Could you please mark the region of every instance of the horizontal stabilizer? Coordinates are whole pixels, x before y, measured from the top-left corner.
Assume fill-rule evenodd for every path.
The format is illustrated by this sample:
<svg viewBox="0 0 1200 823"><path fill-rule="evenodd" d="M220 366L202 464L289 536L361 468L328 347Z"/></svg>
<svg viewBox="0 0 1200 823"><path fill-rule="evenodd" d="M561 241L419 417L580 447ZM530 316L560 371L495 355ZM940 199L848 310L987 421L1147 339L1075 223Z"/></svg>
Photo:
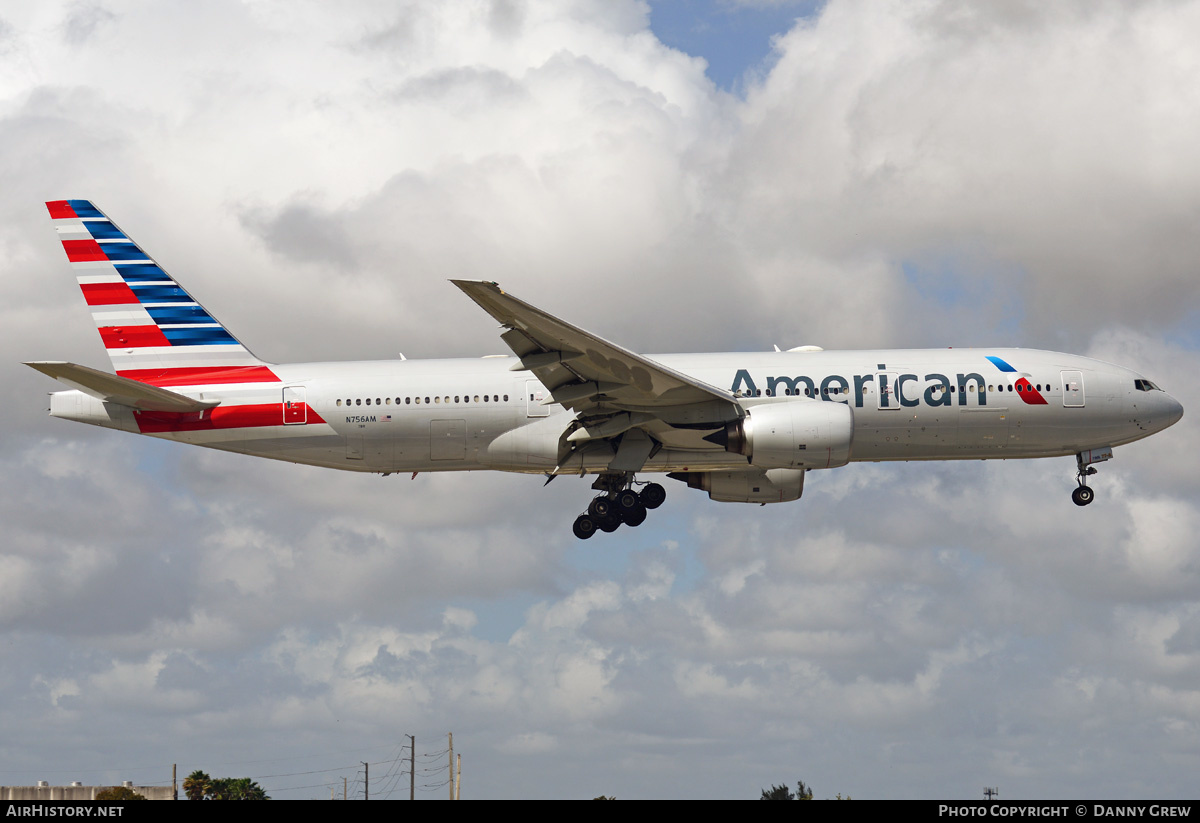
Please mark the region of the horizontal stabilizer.
<svg viewBox="0 0 1200 823"><path fill-rule="evenodd" d="M220 400L202 401L168 390L80 365L61 361L34 361L25 364L71 387L101 400L140 410L171 412L197 412L216 407L220 404Z"/></svg>

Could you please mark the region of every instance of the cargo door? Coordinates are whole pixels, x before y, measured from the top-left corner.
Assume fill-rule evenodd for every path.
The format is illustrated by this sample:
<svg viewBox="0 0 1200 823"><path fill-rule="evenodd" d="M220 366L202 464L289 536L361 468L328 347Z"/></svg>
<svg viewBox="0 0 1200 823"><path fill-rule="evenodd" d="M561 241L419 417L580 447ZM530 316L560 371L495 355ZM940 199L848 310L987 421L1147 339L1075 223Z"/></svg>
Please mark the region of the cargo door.
<svg viewBox="0 0 1200 823"><path fill-rule="evenodd" d="M464 460L466 451L466 420L432 420L430 424L430 460Z"/></svg>

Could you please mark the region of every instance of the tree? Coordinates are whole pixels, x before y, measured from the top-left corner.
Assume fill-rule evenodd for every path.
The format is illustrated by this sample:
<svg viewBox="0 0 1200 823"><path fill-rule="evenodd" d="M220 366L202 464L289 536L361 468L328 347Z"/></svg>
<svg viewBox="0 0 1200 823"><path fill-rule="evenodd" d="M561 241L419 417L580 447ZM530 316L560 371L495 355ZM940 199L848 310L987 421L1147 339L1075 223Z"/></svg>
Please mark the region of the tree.
<svg viewBox="0 0 1200 823"><path fill-rule="evenodd" d="M142 800L146 799L144 796L134 791L130 788L123 786L118 787L114 786L100 791L96 793L94 800L104 802L124 802Z"/></svg>
<svg viewBox="0 0 1200 823"><path fill-rule="evenodd" d="M770 790L763 789L761 793L761 800L813 800L813 792L801 779L797 784L797 789L794 794L785 784L777 785L773 785Z"/></svg>
<svg viewBox="0 0 1200 823"><path fill-rule="evenodd" d="M200 770L196 770L189 775L183 782L183 789L189 800L201 800L206 799L210 791L211 778L208 774Z"/></svg>
<svg viewBox="0 0 1200 823"><path fill-rule="evenodd" d="M249 778L212 778L205 772L198 770L190 774L184 781L183 788L190 800L269 800L270 798L257 783Z"/></svg>
<svg viewBox="0 0 1200 823"><path fill-rule="evenodd" d="M222 778L211 781L209 796L214 800L270 800L264 790L254 781L249 778Z"/></svg>

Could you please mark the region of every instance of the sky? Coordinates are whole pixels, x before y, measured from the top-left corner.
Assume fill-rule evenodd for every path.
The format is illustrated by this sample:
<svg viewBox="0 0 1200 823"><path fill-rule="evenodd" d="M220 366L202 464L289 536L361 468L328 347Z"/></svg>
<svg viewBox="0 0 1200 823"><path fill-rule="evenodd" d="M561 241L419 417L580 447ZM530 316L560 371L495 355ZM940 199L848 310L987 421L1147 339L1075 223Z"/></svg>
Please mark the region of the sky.
<svg viewBox="0 0 1200 823"><path fill-rule="evenodd" d="M398 760L416 736L419 797L444 798L446 733L463 759L463 797L757 798L761 788L804 780L819 796L977 798L994 785L1002 798L1195 797L1200 752L1200 479L1189 456L1200 452L1200 232L1199 2L754 2L465 0L445 3L128 0L29 3L0 0L0 328L6 396L0 470L0 785L170 781L170 769L255 778L276 798L326 797L346 779L361 797L363 761L371 763L371 798L408 796ZM446 280L482 279L637 352L757 350L812 344L827 348L1021 346L1085 354L1137 369L1184 403L1183 421L1100 466L1091 507L1072 506L1074 460L859 464L809 475L802 501L766 507L721 504L670 481L667 502L641 527L577 542L568 526L592 494L583 481L477 473L380 478L256 460L49 419L46 396L57 385L20 362L57 359L110 368L42 202L91 198L260 356L273 362L504 354L494 323Z"/></svg>

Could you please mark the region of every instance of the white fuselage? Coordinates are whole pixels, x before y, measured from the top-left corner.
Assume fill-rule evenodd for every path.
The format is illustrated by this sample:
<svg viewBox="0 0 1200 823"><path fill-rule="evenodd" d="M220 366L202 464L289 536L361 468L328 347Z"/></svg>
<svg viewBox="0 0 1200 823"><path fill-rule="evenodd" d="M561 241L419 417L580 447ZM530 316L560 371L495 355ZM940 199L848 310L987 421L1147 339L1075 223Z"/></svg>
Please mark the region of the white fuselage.
<svg viewBox="0 0 1200 823"><path fill-rule="evenodd" d="M175 392L201 399L222 401L211 420L196 414L196 422L107 404L74 390L55 394L51 412L56 416L214 448L300 463L367 472L494 470L529 472L593 473L606 470L613 453L609 447L578 447L563 461L560 439L575 415L556 404L543 404L549 393L528 371L513 371L514 357L289 364L271 367L280 382L174 387ZM852 461L979 459L1049 457L1126 444L1168 427L1182 416L1182 406L1165 392L1135 386L1141 375L1122 367L1073 355L1027 349L944 349L651 355L650 359L718 388L736 392L752 418L755 406L766 403L825 402L848 404L853 412ZM747 459L702 439L703 432L663 425L651 433L662 444L641 470L651 472L720 470L746 467ZM1023 377L1031 393L1016 390Z"/></svg>

